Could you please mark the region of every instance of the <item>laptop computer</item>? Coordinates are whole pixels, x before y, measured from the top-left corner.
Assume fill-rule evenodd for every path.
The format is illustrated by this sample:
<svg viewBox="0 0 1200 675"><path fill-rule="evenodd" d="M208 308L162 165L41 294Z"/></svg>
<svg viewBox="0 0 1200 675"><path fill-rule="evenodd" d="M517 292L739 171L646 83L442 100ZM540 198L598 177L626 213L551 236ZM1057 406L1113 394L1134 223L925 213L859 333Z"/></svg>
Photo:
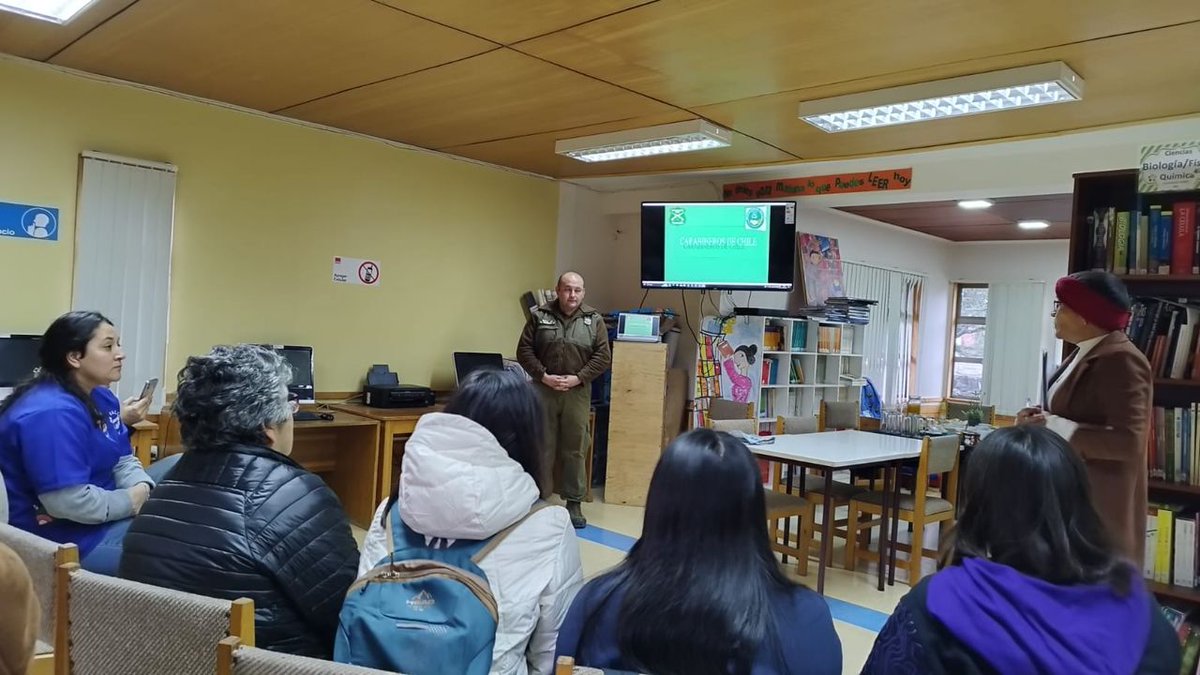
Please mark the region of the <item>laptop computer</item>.
<svg viewBox="0 0 1200 675"><path fill-rule="evenodd" d="M475 370L486 368L500 370L505 367L503 356L497 353L453 352L456 376L456 385L460 385Z"/></svg>

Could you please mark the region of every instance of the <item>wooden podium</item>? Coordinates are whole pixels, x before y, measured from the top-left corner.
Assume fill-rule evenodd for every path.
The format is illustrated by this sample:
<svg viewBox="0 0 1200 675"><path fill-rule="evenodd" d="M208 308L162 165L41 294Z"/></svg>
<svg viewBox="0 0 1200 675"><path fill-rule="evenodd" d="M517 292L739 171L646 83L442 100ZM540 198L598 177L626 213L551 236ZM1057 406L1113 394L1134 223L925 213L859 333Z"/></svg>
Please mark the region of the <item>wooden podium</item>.
<svg viewBox="0 0 1200 675"><path fill-rule="evenodd" d="M652 473L664 447L678 434L682 417L682 400L685 379L683 371L668 371L668 346L662 343L619 342L613 345L613 356L606 487L604 498L606 503L644 506Z"/></svg>

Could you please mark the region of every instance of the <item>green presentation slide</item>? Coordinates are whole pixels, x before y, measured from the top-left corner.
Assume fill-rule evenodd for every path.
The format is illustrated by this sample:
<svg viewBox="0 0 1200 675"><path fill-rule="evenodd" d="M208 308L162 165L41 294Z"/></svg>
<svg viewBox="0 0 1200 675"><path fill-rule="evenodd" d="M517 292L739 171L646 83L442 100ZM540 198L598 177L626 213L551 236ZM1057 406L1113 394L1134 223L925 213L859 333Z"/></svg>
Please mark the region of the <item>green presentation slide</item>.
<svg viewBox="0 0 1200 675"><path fill-rule="evenodd" d="M760 205L728 204L669 205L665 212L664 281L679 283L746 285L760 285L768 282L770 228L769 207Z"/></svg>

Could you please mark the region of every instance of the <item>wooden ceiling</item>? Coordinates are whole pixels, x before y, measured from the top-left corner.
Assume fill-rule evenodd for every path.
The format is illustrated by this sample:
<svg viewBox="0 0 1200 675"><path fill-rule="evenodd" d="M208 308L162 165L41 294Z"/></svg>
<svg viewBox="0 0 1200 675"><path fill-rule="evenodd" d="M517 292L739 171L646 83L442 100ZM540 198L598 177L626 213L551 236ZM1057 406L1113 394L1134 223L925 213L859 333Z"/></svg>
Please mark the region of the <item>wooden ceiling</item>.
<svg viewBox="0 0 1200 675"><path fill-rule="evenodd" d="M1200 113L1200 3L1175 0L1009 0L987 3L952 0L875 0L837 4L759 0L305 0L302 9L295 0L100 0L65 27L0 12L0 52L226 102L556 177L657 172L843 158L1055 133ZM843 134L826 134L796 119L799 101L1057 60L1065 61L1087 81L1083 102ZM555 140L699 117L730 127L736 134L731 148L590 165L553 154Z"/></svg>
<svg viewBox="0 0 1200 675"><path fill-rule="evenodd" d="M1023 197L1013 197L992 199L994 205L987 209L969 210L959 207L956 201L946 201L843 207L839 210L956 242L973 241L1010 241L1069 238L1072 203L1072 194L1059 194ZM1022 230L1015 224L1022 220L1044 220L1050 222L1050 227L1042 230Z"/></svg>

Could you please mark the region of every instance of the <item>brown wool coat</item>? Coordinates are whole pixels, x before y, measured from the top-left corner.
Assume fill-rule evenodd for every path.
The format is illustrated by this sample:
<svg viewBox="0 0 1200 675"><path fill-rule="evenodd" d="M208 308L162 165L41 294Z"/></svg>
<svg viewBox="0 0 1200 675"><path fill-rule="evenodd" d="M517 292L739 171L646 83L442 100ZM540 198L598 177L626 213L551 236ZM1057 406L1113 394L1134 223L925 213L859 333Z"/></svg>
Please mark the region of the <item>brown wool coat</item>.
<svg viewBox="0 0 1200 675"><path fill-rule="evenodd" d="M1143 561L1147 512L1147 442L1152 412L1153 376L1147 359L1122 332L1112 332L1093 348L1060 386L1049 403L1049 412L1080 424L1069 442L1086 464L1094 504L1119 549L1141 569ZM1055 381L1073 355L1063 363L1050 381Z"/></svg>

